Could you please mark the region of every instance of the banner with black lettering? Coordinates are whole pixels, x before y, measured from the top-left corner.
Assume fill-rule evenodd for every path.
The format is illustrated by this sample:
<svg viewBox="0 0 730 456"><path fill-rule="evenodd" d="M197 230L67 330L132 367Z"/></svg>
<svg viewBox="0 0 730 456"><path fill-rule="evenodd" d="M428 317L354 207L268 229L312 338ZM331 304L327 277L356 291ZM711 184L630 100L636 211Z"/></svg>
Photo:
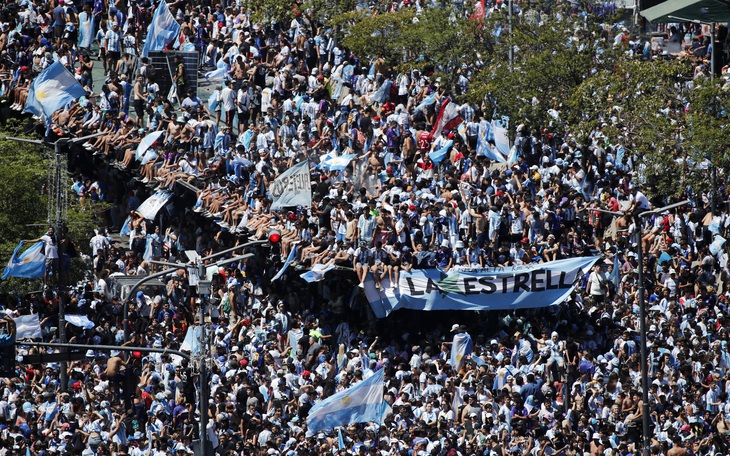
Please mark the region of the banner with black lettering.
<svg viewBox="0 0 730 456"><path fill-rule="evenodd" d="M270 194L272 201L272 210L279 210L286 207L292 207L299 206L310 207L312 202L310 177L308 161L304 161L287 170L274 180L269 189Z"/></svg>
<svg viewBox="0 0 730 456"><path fill-rule="evenodd" d="M397 309L405 309L431 311L436 310L498 310L545 307L559 304L569 297L577 280L587 273L600 257L582 257L537 264L533 264L503 268L479 268L455 267L446 272L436 269L424 269L399 272L398 287L392 287L386 278L381 283L381 288L376 288L371 276L365 283L365 294L376 316L381 319Z"/></svg>

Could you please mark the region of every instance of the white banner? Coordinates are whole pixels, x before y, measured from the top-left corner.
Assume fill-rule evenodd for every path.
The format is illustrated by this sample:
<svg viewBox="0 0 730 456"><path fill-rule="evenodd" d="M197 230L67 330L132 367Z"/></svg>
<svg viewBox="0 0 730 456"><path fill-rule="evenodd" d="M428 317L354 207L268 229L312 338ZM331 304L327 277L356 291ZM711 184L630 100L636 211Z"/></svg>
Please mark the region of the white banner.
<svg viewBox="0 0 730 456"><path fill-rule="evenodd" d="M16 318L13 319L16 326L16 339L25 339L42 338L42 333L38 314L31 315L27 315Z"/></svg>
<svg viewBox="0 0 730 456"><path fill-rule="evenodd" d="M400 272L398 287L390 290L388 279L381 280L380 287L376 289L374 280L369 276L365 283L365 294L376 316L381 319L397 309L405 309L429 311L442 310L509 310L545 307L562 303L573 292L575 283L598 261L600 257L579 257L543 263L501 268L452 268L446 273L438 269L414 269Z"/></svg>
<svg viewBox="0 0 730 456"><path fill-rule="evenodd" d="M306 207L310 207L312 202L311 193L311 187L308 161L304 161L287 170L274 180L270 187L269 191L273 202L271 209L276 210L286 207L302 206Z"/></svg>
<svg viewBox="0 0 730 456"><path fill-rule="evenodd" d="M171 193L163 191L158 191L142 203L136 210L138 212L146 219L153 221L157 213L170 199L172 195Z"/></svg>

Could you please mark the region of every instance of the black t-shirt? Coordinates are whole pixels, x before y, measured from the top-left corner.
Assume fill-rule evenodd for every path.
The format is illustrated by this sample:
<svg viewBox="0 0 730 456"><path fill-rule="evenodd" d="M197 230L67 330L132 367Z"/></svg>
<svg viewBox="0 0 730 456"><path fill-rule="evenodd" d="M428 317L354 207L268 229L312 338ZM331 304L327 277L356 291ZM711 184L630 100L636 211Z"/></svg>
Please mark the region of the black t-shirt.
<svg viewBox="0 0 730 456"><path fill-rule="evenodd" d="M360 120L360 129L366 136L370 134L372 131L372 122L370 118L366 116L362 116Z"/></svg>
<svg viewBox="0 0 730 456"><path fill-rule="evenodd" d="M320 228L324 227L330 230L330 224L331 214L333 207L329 202L321 210L321 215L318 215Z"/></svg>
<svg viewBox="0 0 730 456"><path fill-rule="evenodd" d="M266 72L267 72L266 67L262 65L258 65L254 74L254 84L258 86L263 87L265 86Z"/></svg>

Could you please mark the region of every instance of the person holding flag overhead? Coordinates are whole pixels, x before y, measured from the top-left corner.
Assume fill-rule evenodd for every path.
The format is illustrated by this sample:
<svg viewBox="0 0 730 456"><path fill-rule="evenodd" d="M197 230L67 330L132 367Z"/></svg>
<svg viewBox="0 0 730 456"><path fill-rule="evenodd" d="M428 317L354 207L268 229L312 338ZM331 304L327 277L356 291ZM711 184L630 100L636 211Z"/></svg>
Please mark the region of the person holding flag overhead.
<svg viewBox="0 0 730 456"><path fill-rule="evenodd" d="M58 241L53 227L50 227L45 234L39 238L31 240L26 240L22 243L32 243L43 242L44 246L43 251L45 259L44 286L48 286L49 281L48 280L50 274L52 273L57 277L59 264Z"/></svg>
<svg viewBox="0 0 730 456"><path fill-rule="evenodd" d="M387 408L387 404L384 399L384 369L380 368L375 374L351 387L333 395L317 403L311 408L307 417L307 432L309 436L317 432L332 429L339 426L344 426L355 423L370 422L382 423Z"/></svg>
<svg viewBox="0 0 730 456"><path fill-rule="evenodd" d="M175 19L164 0L160 2L155 10L152 20L149 26L147 37L141 54L144 58L148 56L149 51L159 51L164 49L177 37L181 30L181 26Z"/></svg>

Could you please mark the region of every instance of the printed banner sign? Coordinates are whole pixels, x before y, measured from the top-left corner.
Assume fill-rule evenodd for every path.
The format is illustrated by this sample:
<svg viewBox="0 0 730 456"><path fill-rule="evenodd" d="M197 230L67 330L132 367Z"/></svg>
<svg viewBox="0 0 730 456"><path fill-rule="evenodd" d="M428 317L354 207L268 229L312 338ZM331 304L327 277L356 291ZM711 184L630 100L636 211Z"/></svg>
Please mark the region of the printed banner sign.
<svg viewBox="0 0 730 456"><path fill-rule="evenodd" d="M311 194L311 185L308 162L304 161L294 166L283 173L272 183L269 190L273 201L271 210L279 210L286 207L300 206L309 207L312 201Z"/></svg>
<svg viewBox="0 0 730 456"><path fill-rule="evenodd" d="M169 201L172 196L172 193L164 191L157 191L157 192L144 201L136 210L146 219L150 220L154 220L159 210Z"/></svg>
<svg viewBox="0 0 730 456"><path fill-rule="evenodd" d="M559 304L565 300L573 290L575 282L590 269L600 257L582 257L537 264L533 264L504 268L472 268L464 267L452 268L446 273L438 269L428 269L401 271L397 288L391 288L387 279L381 281L382 287L377 290L371 277L364 283L366 296L376 316L382 319L397 309L405 309L431 311L436 310L496 310L545 307Z"/></svg>

